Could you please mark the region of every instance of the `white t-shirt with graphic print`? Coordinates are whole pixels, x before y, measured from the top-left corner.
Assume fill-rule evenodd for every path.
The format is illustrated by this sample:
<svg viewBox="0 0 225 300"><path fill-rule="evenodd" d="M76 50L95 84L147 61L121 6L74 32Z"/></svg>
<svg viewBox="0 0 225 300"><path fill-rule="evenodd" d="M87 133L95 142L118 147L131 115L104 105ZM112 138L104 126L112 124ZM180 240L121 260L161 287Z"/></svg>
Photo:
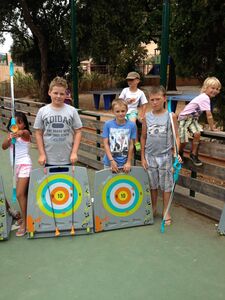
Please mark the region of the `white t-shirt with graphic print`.
<svg viewBox="0 0 225 300"><path fill-rule="evenodd" d="M128 87L123 89L119 97L120 98L124 99L125 101L134 98L135 100L135 101L131 103L128 103L128 110L127 114L129 114L132 112L138 112L138 106L140 105L147 104L148 102L144 93L144 92L139 89L136 89L138 90L134 92L130 91L130 88Z"/></svg>

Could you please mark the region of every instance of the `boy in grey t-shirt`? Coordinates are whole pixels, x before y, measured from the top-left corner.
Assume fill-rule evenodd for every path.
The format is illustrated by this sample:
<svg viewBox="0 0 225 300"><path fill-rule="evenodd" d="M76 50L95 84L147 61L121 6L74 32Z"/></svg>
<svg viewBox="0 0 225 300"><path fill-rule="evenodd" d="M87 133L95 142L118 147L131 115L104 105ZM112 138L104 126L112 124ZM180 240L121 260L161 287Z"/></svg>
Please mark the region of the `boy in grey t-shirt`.
<svg viewBox="0 0 225 300"><path fill-rule="evenodd" d="M166 211L169 201L173 185L172 158L173 154L172 150L173 146L171 123L168 111L164 107L166 100L166 92L163 86L152 87L150 94L149 101L151 105L152 111L146 114L146 118L144 119L142 124L141 147L141 160L143 168L148 171L150 181L151 197L153 210L153 214L156 215L157 211L157 200L159 187L161 189L163 197L163 218ZM178 128L176 116L175 114L172 115L176 134L176 142L179 148L180 143L178 133ZM171 217L169 213L167 213L165 223L165 225L171 225ZM178 156L179 161L182 162L182 161L179 155Z"/></svg>
<svg viewBox="0 0 225 300"><path fill-rule="evenodd" d="M34 129L36 129L36 138L39 155L38 161L40 165L61 165L72 164L74 165L78 158L77 155L78 150L81 139L81 132L82 124L79 116L75 108L64 103L66 97L67 81L60 77L55 77L50 84L48 93L51 98L51 103L39 109L34 124Z"/></svg>

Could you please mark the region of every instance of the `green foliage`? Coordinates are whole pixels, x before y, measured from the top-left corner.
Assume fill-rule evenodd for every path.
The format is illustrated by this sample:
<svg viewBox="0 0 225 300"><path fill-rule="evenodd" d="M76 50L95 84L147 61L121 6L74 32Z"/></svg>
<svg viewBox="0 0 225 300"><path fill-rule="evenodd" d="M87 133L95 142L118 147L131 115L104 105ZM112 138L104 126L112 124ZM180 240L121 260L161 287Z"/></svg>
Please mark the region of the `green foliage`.
<svg viewBox="0 0 225 300"><path fill-rule="evenodd" d="M40 88L38 82L33 78L32 74L29 74L21 72L17 70L16 70L14 74L13 81L14 79L14 93L16 98L22 97L26 97L38 99L39 97ZM11 97L10 85L10 81L3 81L1 82L0 83L0 95L2 96Z"/></svg>
<svg viewBox="0 0 225 300"><path fill-rule="evenodd" d="M32 74L25 74L19 71L17 71L14 74L15 97L26 97L28 96L32 98L38 98L39 94L39 86L37 81L33 78Z"/></svg>
<svg viewBox="0 0 225 300"><path fill-rule="evenodd" d="M138 1L112 0L98 0L94 1L90 0L78 1L78 49L81 57L92 57L97 64L101 64L103 63L115 66L117 63L118 57L124 49L136 50L140 42L148 42L152 39L158 40L158 28L155 23L159 21L158 26L161 22L161 15L158 9L162 5L155 1L150 1L142 0Z"/></svg>
<svg viewBox="0 0 225 300"><path fill-rule="evenodd" d="M135 69L137 65L143 63L147 56L147 50L143 47L139 45L135 49L127 47L124 48L118 56L115 67L115 75L117 76L126 77L127 73L131 71L139 71Z"/></svg>
<svg viewBox="0 0 225 300"><path fill-rule="evenodd" d="M98 90L98 89L101 90L109 88L112 88L115 84L113 78L109 75L104 74L100 74L96 72L92 72L91 74L83 74L83 75L79 80L79 91Z"/></svg>
<svg viewBox="0 0 225 300"><path fill-rule="evenodd" d="M225 5L224 1L216 0L212 1L202 0L196 0L192 1L186 0L175 0L171 2L171 16L170 39L170 51L175 61L177 74L183 76L194 76L202 81L209 76L216 76L221 82L224 88L225 86L225 79L224 75L225 65L225 43L224 39L225 33L225 20L224 22ZM225 130L224 92L223 88L221 95L216 99L217 115L218 119Z"/></svg>
<svg viewBox="0 0 225 300"><path fill-rule="evenodd" d="M45 88L49 80L56 75L62 76L69 71L71 63L70 45L71 35L71 1L67 0L42 0L38 1L28 0L1 0L0 5L0 29L4 31L10 31L13 37L14 43L12 49L13 59L17 62L23 63L24 67L27 72L32 72L35 78L41 82L41 89ZM122 59L119 57L124 48L136 51L138 45L142 42L147 42L150 40L158 40L159 36L158 28L161 23L161 11L162 3L156 0L142 0L138 1L128 0L81 0L76 1L77 19L77 30L76 34L78 50L78 61L92 57L97 64L108 64L112 65L112 74L118 61Z"/></svg>

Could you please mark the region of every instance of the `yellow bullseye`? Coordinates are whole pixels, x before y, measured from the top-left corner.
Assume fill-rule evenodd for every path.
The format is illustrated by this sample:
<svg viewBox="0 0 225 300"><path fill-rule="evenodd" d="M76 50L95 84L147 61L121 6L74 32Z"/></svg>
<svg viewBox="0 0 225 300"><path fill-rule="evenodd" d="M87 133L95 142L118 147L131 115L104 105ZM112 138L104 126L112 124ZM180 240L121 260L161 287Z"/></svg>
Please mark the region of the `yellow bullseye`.
<svg viewBox="0 0 225 300"><path fill-rule="evenodd" d="M58 205L60 205L64 204L68 201L69 197L69 193L67 189L63 187L58 187L54 189L51 192L52 202Z"/></svg>
<svg viewBox="0 0 225 300"><path fill-rule="evenodd" d="M121 191L120 193L119 191L118 198L121 199L119 200L123 202L124 200L125 202L128 196L128 193L125 191Z"/></svg>
<svg viewBox="0 0 225 300"><path fill-rule="evenodd" d="M119 204L127 204L131 199L131 195L132 197L130 189L126 188L127 187L123 187L116 190L115 196L116 200Z"/></svg>
<svg viewBox="0 0 225 300"><path fill-rule="evenodd" d="M57 199L59 201L63 201L63 200L65 197L65 193L62 191L57 191L55 195L54 194L56 200Z"/></svg>

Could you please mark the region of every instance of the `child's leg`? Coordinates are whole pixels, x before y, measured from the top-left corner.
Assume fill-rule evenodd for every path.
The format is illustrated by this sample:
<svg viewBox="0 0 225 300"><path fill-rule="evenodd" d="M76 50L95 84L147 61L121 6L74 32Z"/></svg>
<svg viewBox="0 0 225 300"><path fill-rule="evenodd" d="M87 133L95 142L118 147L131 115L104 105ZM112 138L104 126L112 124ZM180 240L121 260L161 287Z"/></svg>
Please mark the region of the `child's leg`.
<svg viewBox="0 0 225 300"><path fill-rule="evenodd" d="M17 185L17 197L21 211L21 215L22 219L21 229L26 229L26 220L27 202L27 195L28 191L29 177L25 178L18 178Z"/></svg>
<svg viewBox="0 0 225 300"><path fill-rule="evenodd" d="M201 133L200 132L196 132L196 134L195 132L193 136L192 147L192 153L197 156L198 154L198 148L199 146Z"/></svg>
<svg viewBox="0 0 225 300"><path fill-rule="evenodd" d="M179 152L182 154L187 143L185 142L181 143L180 142L180 147Z"/></svg>
<svg viewBox="0 0 225 300"><path fill-rule="evenodd" d="M163 218L166 211L169 201L171 193L172 192L167 192L163 191ZM165 222L166 225L170 225L171 223L171 216L169 211L168 211Z"/></svg>
<svg viewBox="0 0 225 300"><path fill-rule="evenodd" d="M157 212L157 204L158 190L156 189L151 189L151 196L152 206L153 212L153 216L156 216Z"/></svg>
<svg viewBox="0 0 225 300"><path fill-rule="evenodd" d="M158 158L159 164L159 177L160 187L162 191L163 197L163 214L162 212L163 218L167 208L173 186L173 162L171 153L168 153ZM166 218L165 224L170 226L171 222L171 216L169 212L168 211Z"/></svg>
<svg viewBox="0 0 225 300"><path fill-rule="evenodd" d="M131 117L130 116L129 120L134 123L135 123L137 132L135 143L135 147L136 151L140 151L141 149L141 145L139 141L138 135L138 131L137 124L136 125L137 118Z"/></svg>
<svg viewBox="0 0 225 300"><path fill-rule="evenodd" d="M129 118L130 121L134 123L135 123L137 131L137 135L136 138L135 143L138 142L139 142L138 137L138 129L136 123L137 119L133 117Z"/></svg>

